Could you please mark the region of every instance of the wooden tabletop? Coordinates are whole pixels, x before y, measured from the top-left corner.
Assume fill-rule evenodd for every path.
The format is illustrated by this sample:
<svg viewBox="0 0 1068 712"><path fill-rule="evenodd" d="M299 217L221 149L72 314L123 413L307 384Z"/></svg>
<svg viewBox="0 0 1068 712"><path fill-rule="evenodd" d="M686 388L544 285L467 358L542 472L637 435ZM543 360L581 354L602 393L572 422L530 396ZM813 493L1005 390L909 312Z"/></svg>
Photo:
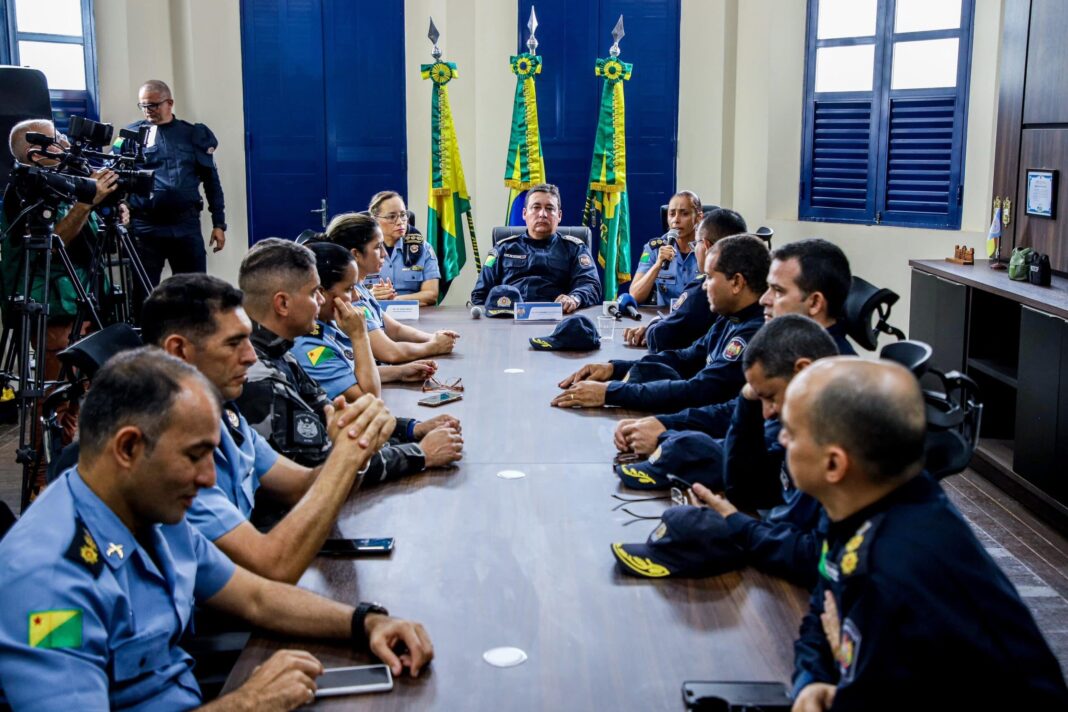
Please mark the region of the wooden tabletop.
<svg viewBox="0 0 1068 712"><path fill-rule="evenodd" d="M418 389L387 387L384 397L394 413L425 418L444 411L462 419L466 455L459 468L438 470L360 491L344 506L337 528L343 537L396 537L394 553L386 559L316 560L299 585L343 601L378 600L396 615L423 622L434 642L436 657L429 671L417 680L397 679L392 693L323 699L316 708L472 710L681 709L681 683L687 679L788 681L792 667L792 645L807 598L802 590L751 570L710 579L646 581L618 574L609 544L644 541L657 522L636 520L616 509L612 493L623 492L610 466L613 428L627 410L569 411L548 407L558 381L586 361L639 357L643 351L624 348L618 334L598 352L575 354L532 351L526 339L550 333L553 325L520 325L492 319L470 320L465 309L422 310L419 328L453 328L462 332L457 353L438 360L441 379L463 377L465 399L433 410L414 404L423 394ZM254 636L229 678L226 690L235 689L272 651L284 647L306 648L330 666L373 662L341 646ZM482 660L483 652L502 645L522 648L530 659L514 668L494 668ZM666 505L658 501L630 505L639 514L658 514ZM525 472L523 479L502 479L496 473L508 469Z"/></svg>

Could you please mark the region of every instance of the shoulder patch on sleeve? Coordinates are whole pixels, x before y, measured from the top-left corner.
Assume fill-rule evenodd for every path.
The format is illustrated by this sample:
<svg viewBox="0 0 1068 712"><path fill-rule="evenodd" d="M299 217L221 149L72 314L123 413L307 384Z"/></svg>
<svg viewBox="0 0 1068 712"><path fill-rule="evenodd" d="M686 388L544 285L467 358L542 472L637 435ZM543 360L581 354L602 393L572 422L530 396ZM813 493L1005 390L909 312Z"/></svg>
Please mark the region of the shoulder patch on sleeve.
<svg viewBox="0 0 1068 712"><path fill-rule="evenodd" d="M561 234L561 237L566 240L575 244L584 246L586 245L585 241L580 238L567 234Z"/></svg>
<svg viewBox="0 0 1068 712"><path fill-rule="evenodd" d="M722 355L725 360L732 361L737 361L741 356L747 344L746 340L739 336L734 336L727 344L724 348Z"/></svg>
<svg viewBox="0 0 1068 712"><path fill-rule="evenodd" d="M847 617L843 622L841 628L841 635L836 656L836 662L839 670L840 680L839 684L847 684L853 680L856 667L856 661L860 651L861 635L853 621Z"/></svg>
<svg viewBox="0 0 1068 712"><path fill-rule="evenodd" d="M593 263L592 259L589 254L584 253L579 256L579 265L584 268L588 268L592 267Z"/></svg>
<svg viewBox="0 0 1068 712"><path fill-rule="evenodd" d="M99 576L104 564L100 556L99 549L88 528L81 519L77 518L75 524L75 533L70 545L65 554L66 558L88 569L95 577Z"/></svg>
<svg viewBox="0 0 1068 712"><path fill-rule="evenodd" d="M212 131L204 124L198 123L193 126L192 140L195 146L209 153L213 153L218 145L218 140Z"/></svg>

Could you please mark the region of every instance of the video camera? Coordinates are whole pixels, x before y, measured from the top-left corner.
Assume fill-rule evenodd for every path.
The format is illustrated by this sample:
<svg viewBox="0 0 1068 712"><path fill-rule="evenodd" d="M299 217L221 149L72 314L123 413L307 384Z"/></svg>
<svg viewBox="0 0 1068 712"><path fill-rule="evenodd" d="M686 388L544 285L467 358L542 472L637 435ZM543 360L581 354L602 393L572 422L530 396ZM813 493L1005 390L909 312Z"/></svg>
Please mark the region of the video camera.
<svg viewBox="0 0 1068 712"><path fill-rule="evenodd" d="M104 159L103 167L114 171L118 176L118 188L112 196L115 202L128 195L149 196L154 188L154 171L136 168L144 162L144 147L151 127L145 126L139 130L119 129L119 140L113 144L114 129L112 125L73 115L70 119L68 136L71 142L69 153L73 155L67 165L69 172L76 172L87 177L94 171L87 158ZM112 154L104 153L102 149L109 144L113 146Z"/></svg>
<svg viewBox="0 0 1068 712"><path fill-rule="evenodd" d="M137 131L125 129L120 129L120 140L114 143L114 153L104 153L103 148L111 144L114 131L113 126L72 115L69 126L69 146L65 146L52 137L39 133L31 132L26 135L27 142L34 146L29 153L54 158L58 162L52 167L35 166L38 170L87 180L97 170L90 162L91 158L102 162L102 168L110 169L118 175L117 188L101 207L114 206L129 195L149 196L154 188L154 172L136 168L144 159L143 146L147 137L149 126ZM86 199L68 191L66 197L91 203L95 194L95 184L94 180L94 195ZM63 186L57 183L51 187L60 192ZM13 175L13 180L18 181L25 173ZM19 186L24 189L29 186Z"/></svg>

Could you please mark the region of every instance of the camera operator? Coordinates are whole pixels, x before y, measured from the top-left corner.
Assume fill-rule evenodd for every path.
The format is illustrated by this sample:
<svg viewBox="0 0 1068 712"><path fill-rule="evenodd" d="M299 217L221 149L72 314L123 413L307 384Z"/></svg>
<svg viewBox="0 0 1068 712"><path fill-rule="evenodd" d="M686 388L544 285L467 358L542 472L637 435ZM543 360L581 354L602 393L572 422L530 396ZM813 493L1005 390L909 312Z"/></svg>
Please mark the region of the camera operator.
<svg viewBox="0 0 1068 712"><path fill-rule="evenodd" d="M140 257L153 286L158 284L164 263L169 261L172 273L206 272L206 253L200 227L200 213L203 207L199 188L202 182L212 220L210 243L215 253L224 248L226 228L223 191L213 157L218 141L210 129L202 123L193 124L175 117L173 110L174 99L168 86L160 80L149 80L139 89L138 106L146 118L126 127L135 130L151 126L146 144L144 169L155 170L154 192L151 196L130 196L129 203L132 213L132 231L137 240Z"/></svg>
<svg viewBox="0 0 1068 712"><path fill-rule="evenodd" d="M46 294L43 260L38 260L31 268L31 287L29 297L40 303L48 302L49 314L46 333L45 378L51 380L57 377L60 365L54 355L68 345L68 335L78 308L75 290L59 259L52 259ZM91 174L98 184L94 203L71 202L60 206L54 231L62 240L74 265L76 275L84 287L89 288L87 270L100 227L98 217L91 211L118 188L118 177L112 170L104 169ZM0 247L0 277L2 288L4 324L13 326L14 320L9 309L11 297L20 293L23 286L22 264L24 255L25 220L13 225L22 209L15 185L11 183L5 193L0 218L0 233L4 234ZM27 120L17 124L10 133L9 142L11 153L19 163L44 167L54 167L59 161L51 157L70 147L62 133L57 137L53 122L46 120ZM40 147L30 143L26 137L31 131L53 138L58 145Z"/></svg>

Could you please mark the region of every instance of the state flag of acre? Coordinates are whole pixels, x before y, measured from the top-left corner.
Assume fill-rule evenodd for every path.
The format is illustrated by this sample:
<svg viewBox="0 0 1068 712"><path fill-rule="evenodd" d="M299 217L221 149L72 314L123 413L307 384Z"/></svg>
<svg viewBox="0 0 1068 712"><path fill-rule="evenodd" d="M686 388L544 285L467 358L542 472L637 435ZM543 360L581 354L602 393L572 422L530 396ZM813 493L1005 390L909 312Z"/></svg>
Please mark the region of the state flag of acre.
<svg viewBox="0 0 1068 712"><path fill-rule="evenodd" d="M82 646L83 638L83 612L79 609L58 609L32 612L28 615L28 643L30 647L51 649L64 648L77 648Z"/></svg>

